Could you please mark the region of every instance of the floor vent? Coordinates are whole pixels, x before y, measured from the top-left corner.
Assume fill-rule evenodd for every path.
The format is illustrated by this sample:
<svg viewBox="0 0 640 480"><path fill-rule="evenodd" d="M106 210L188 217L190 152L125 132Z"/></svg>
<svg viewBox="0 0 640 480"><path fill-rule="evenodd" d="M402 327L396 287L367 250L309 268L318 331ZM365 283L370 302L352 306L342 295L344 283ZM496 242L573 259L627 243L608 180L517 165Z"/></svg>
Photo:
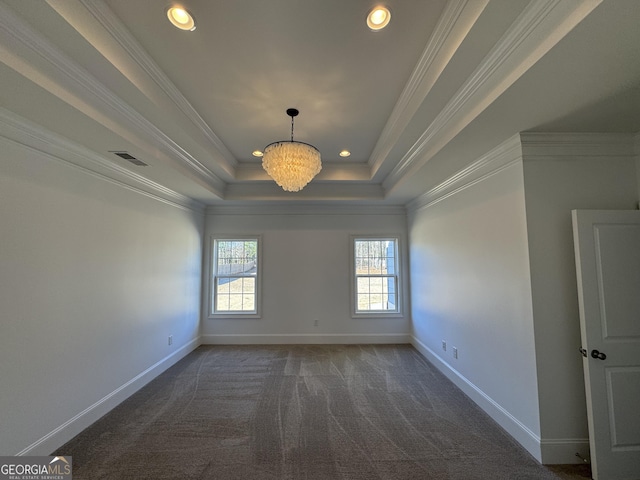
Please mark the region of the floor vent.
<svg viewBox="0 0 640 480"><path fill-rule="evenodd" d="M140 160L136 158L127 152L123 151L112 151L109 153L113 153L123 159L124 159L137 166L147 166L149 165Z"/></svg>

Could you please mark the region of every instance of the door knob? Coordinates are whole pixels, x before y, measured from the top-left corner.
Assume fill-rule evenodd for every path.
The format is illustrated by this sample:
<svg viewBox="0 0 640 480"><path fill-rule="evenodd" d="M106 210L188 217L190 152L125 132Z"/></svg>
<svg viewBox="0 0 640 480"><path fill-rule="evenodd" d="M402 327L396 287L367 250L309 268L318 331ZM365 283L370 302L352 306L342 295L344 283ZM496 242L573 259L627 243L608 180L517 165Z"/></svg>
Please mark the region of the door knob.
<svg viewBox="0 0 640 480"><path fill-rule="evenodd" d="M606 358L606 354L602 353L595 349L591 351L591 357L595 359L605 360Z"/></svg>

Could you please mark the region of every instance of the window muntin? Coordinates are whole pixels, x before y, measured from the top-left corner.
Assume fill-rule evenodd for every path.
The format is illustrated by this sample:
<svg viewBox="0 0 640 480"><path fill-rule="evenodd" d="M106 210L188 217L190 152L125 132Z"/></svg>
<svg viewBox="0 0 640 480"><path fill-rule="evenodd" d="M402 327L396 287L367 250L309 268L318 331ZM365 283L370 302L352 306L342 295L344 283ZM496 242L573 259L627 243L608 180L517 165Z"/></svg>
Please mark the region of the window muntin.
<svg viewBox="0 0 640 480"><path fill-rule="evenodd" d="M212 314L258 314L258 295L259 243L257 238L235 238L233 239L215 239L213 246L212 288L211 305Z"/></svg>
<svg viewBox="0 0 640 480"><path fill-rule="evenodd" d="M355 314L370 313L399 313L399 293L398 258L398 238L355 238L353 243L354 253L355 291Z"/></svg>

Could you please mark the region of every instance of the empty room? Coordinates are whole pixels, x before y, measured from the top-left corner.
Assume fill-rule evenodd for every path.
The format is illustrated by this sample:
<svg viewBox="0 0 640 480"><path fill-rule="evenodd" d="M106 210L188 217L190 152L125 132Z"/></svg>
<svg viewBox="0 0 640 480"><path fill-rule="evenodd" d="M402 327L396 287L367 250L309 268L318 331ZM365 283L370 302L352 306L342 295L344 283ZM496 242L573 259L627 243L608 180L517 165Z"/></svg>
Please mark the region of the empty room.
<svg viewBox="0 0 640 480"><path fill-rule="evenodd" d="M640 3L636 0L235 0L0 0L0 478L24 478L39 461L61 478L90 479L555 479L640 480L640 211Z"/></svg>

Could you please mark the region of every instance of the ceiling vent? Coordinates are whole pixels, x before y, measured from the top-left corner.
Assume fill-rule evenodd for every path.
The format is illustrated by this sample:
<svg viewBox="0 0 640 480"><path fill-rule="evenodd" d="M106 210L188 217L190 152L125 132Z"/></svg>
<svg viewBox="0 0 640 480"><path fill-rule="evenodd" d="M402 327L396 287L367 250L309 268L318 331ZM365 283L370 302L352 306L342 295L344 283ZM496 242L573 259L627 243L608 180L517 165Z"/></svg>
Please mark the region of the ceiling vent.
<svg viewBox="0 0 640 480"><path fill-rule="evenodd" d="M127 152L123 151L110 151L110 153L113 153L123 159L128 161L133 164L137 166L147 166L149 165L140 160L136 158Z"/></svg>

